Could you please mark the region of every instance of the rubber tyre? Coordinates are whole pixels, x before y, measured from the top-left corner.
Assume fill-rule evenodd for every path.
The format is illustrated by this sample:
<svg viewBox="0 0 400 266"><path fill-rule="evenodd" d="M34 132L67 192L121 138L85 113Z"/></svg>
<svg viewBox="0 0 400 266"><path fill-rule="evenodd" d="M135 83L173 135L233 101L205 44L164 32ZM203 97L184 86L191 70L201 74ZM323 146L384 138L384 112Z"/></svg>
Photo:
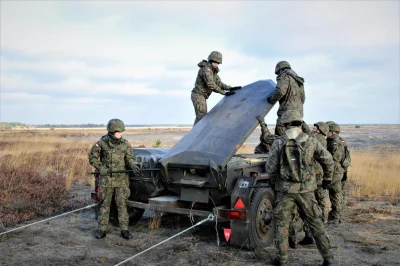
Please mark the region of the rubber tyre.
<svg viewBox="0 0 400 266"><path fill-rule="evenodd" d="M253 194L251 201L250 214L249 233L248 231L250 246L253 250L259 247L265 247L271 244L274 238L275 232L275 222L273 212L274 194L272 190L268 188L262 188L256 190Z"/></svg>

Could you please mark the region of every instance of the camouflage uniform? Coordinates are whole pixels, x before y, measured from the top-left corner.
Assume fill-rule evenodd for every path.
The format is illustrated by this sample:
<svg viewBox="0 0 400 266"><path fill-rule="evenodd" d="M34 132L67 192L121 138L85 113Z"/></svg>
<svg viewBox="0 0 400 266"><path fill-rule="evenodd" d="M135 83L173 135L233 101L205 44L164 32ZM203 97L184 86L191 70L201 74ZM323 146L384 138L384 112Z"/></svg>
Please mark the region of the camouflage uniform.
<svg viewBox="0 0 400 266"><path fill-rule="evenodd" d="M342 195L342 211L345 210L345 209L347 205L347 194L346 196L347 188L347 177L348 169L346 168L344 168L344 172L343 177L341 181ZM339 136L339 140L340 139L342 143L346 150L348 148L346 140Z"/></svg>
<svg viewBox="0 0 400 266"><path fill-rule="evenodd" d="M329 197L331 202L331 206L332 210L329 214L329 220L335 222L340 222L342 217L341 218L342 204L342 185L341 181L343 177L344 171L341 165L341 161L343 160L344 156L344 147L338 135L334 135L327 138L327 149L332 155L334 162L334 173L332 178L332 182L329 186Z"/></svg>
<svg viewBox="0 0 400 266"><path fill-rule="evenodd" d="M279 136L283 134L284 130L284 126L281 122L281 117L283 113L287 110L297 110L303 118L303 105L305 101L304 80L303 78L298 76L291 68L288 62L282 61L277 64L275 71L276 76L277 74L277 84L276 89L273 95L267 98L269 103L274 104L279 100L279 108L277 112L278 116L275 129L275 134Z"/></svg>
<svg viewBox="0 0 400 266"><path fill-rule="evenodd" d="M315 160L321 164L324 172L323 180L330 181L332 177L333 167L333 160L330 154L317 139L302 132L299 127L293 127L285 131L284 135L276 140L272 145L266 165L266 173L269 175L271 183L274 187L276 192L276 206L274 210L274 214L277 224L277 232L276 241L278 252L278 260L282 263L287 262L288 231L289 225L292 221L292 214L297 207L303 220L308 224L315 240L318 248L324 260L329 261L333 260L333 255L330 249L330 242L325 232L323 223L321 217L321 211L315 199L314 192L317 188L317 181L315 175L314 168ZM293 162L284 157L283 152L286 140L293 140L302 148L301 162ZM293 175L290 170L294 168L289 164L295 164L298 163L307 171L301 171L301 174ZM282 123L290 119L291 110L282 114ZM301 121L301 117L299 113L295 111L291 121Z"/></svg>
<svg viewBox="0 0 400 266"><path fill-rule="evenodd" d="M327 191L320 186L322 186L323 176L324 174L322 166L317 162L315 162L315 172L317 183L318 188L314 192L315 197L317 201L318 205L321 208L323 221L326 222L328 218L329 207L328 206L328 196ZM329 131L329 127L325 123L321 122L317 122L314 126L317 126L320 132L314 130L310 135L317 139L326 150L327 144L326 136ZM313 242L312 235L310 229L305 223L303 229L305 233L305 238L298 243L302 245L312 244Z"/></svg>
<svg viewBox="0 0 400 266"><path fill-rule="evenodd" d="M128 141L122 138L118 139L112 134L115 132L109 132L108 134L100 138L92 147L88 154L89 162L90 164L100 171L101 175L99 184L100 190L98 194L101 201L101 206L98 218L99 230L106 231L108 226L111 202L113 194L115 193L115 198L118 211L118 218L121 231L128 230L128 223L129 221L126 202L130 195L129 178L127 173L106 173L112 171L125 170L127 165L136 172L138 168L135 164L135 156L133 155L132 148Z"/></svg>
<svg viewBox="0 0 400 266"><path fill-rule="evenodd" d="M255 147L254 154L268 154L269 151L272 144L277 137L277 136L271 134L268 129L267 125L264 121L260 119L261 132L260 137L260 143Z"/></svg>
<svg viewBox="0 0 400 266"><path fill-rule="evenodd" d="M222 64L222 55L218 52L212 52L209 57L209 61L205 60L201 61L198 65L199 69L194 88L192 91L191 97L195 111L196 117L194 125L199 121L206 115L207 111L207 103L206 101L213 91L220 94L225 95L225 91L230 91L231 87L223 83L218 75L219 68L214 68L210 62L210 60L216 61L218 63ZM220 55L220 58L217 56ZM212 54L217 53L219 54Z"/></svg>

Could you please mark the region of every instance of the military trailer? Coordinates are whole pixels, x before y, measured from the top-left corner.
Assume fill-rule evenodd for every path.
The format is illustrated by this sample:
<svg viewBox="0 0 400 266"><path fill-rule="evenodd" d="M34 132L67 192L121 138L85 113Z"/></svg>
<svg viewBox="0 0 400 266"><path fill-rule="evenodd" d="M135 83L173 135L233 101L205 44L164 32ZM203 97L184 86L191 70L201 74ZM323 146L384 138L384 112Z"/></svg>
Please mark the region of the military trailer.
<svg viewBox="0 0 400 266"><path fill-rule="evenodd" d="M236 154L237 151L258 125L256 115L265 115L274 107L265 100L275 91L275 83L270 80L262 80L245 86L234 95L224 98L172 148L134 148L133 152L141 166L142 176L130 176L130 183L131 195L127 203L131 223L137 222L142 216L145 209L162 212L203 217L214 214L219 221L223 220L229 221L231 230L230 243L241 247L254 248L268 245L272 242L274 235L274 226L273 211L274 193L268 186L268 177L265 173L265 165L266 155L260 154ZM92 196L93 200L98 200L97 193L97 183ZM115 205L111 210L111 218L117 217Z"/></svg>

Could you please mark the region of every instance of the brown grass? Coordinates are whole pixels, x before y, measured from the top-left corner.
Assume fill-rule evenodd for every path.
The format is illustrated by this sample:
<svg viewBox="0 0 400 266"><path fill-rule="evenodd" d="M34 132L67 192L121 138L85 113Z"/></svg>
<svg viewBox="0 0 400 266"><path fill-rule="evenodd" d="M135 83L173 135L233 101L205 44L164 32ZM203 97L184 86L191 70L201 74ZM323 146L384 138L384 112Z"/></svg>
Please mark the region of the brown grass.
<svg viewBox="0 0 400 266"><path fill-rule="evenodd" d="M400 197L400 154L389 154L380 152L378 153L374 151L352 151L352 164L349 170L349 181L355 186L351 191L351 195L358 197L366 197L374 199L380 199L384 198L393 199Z"/></svg>
<svg viewBox="0 0 400 266"><path fill-rule="evenodd" d="M67 208L65 202L67 190L75 186L94 186L94 177L88 173L94 169L89 165L87 155L90 148L100 137L106 133L104 129L66 129L42 130L16 130L0 131L0 220L7 226L40 216L47 215ZM395 200L400 197L400 154L381 150L375 149L368 151L352 151L352 165L349 170L349 183L353 185L350 194L357 197L367 197L379 200L382 196ZM157 139L164 133L170 132L182 135L190 129L181 127L177 128L169 128L128 128L124 136L135 135L135 140L130 141L133 147L152 147ZM238 153L253 153L255 147L245 144L239 149ZM176 139L166 141L162 140L162 147L171 147L176 143ZM157 228L157 220L149 227ZM146 136L146 141L141 140L140 135Z"/></svg>

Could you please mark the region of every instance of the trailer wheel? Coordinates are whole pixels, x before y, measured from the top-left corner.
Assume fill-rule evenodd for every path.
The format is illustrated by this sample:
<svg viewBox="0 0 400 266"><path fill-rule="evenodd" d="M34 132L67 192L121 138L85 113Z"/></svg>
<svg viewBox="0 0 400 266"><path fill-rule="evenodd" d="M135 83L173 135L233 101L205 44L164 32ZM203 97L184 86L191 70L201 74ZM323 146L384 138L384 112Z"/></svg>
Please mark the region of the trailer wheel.
<svg viewBox="0 0 400 266"><path fill-rule="evenodd" d="M274 238L275 227L275 223L273 214L273 210L274 194L272 190L267 188L262 188L255 191L252 197L250 210L249 237L250 244L251 248L255 249L259 247L265 247L271 244Z"/></svg>

